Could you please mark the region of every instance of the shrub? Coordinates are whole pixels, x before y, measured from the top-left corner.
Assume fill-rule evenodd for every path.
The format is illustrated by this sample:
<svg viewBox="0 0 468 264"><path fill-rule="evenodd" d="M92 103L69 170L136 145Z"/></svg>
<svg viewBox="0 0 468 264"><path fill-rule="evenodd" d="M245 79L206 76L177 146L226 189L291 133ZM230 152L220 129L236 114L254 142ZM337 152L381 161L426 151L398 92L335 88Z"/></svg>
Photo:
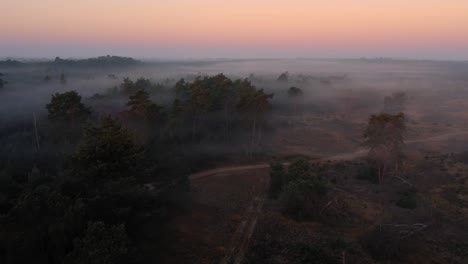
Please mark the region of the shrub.
<svg viewBox="0 0 468 264"><path fill-rule="evenodd" d="M406 190L399 192L400 197L396 203L397 206L408 209L415 209L417 206L416 190L412 189L408 189L410 190Z"/></svg>
<svg viewBox="0 0 468 264"><path fill-rule="evenodd" d="M291 182L286 185L281 193L280 198L284 208L287 211L298 216L306 216L315 215L317 209L324 199L328 191L327 183L320 177L315 175L311 175L307 177L300 178Z"/></svg>
<svg viewBox="0 0 468 264"><path fill-rule="evenodd" d="M342 263L341 257L343 252L347 252L346 263L369 263L368 257L363 253L362 249L359 245L352 243L346 241L340 237L335 237L333 238L325 238L327 239L320 238L310 242L306 243L300 243L298 246L300 257L299 263L318 264L335 264Z"/></svg>
<svg viewBox="0 0 468 264"><path fill-rule="evenodd" d="M85 236L81 239L76 240L74 249L66 258L65 263L74 264L79 264L83 263L92 264L104 264L123 263L122 258L127 252L127 237L124 225L116 225L108 226L101 222L90 222L88 225Z"/></svg>
<svg viewBox="0 0 468 264"><path fill-rule="evenodd" d="M270 182L269 193L270 197L275 198L277 198L279 194L283 187L286 176L286 171L285 173L284 166L280 163L273 163L269 166L271 167L270 178Z"/></svg>
<svg viewBox="0 0 468 264"><path fill-rule="evenodd" d="M378 183L378 180L377 169L373 166L370 164L368 164L366 165L360 169L358 174L356 177L357 179L369 181L370 182L376 184Z"/></svg>

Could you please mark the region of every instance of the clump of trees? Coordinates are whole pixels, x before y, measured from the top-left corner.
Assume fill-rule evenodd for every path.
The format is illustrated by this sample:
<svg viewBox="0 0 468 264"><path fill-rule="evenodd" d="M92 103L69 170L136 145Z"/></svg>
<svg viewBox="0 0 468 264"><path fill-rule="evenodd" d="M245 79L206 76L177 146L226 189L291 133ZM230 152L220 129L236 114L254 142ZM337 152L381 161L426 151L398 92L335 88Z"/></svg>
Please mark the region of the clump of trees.
<svg viewBox="0 0 468 264"><path fill-rule="evenodd" d="M191 131L190 135L192 140L213 139L229 140L233 138L234 134L234 130L239 133L244 126L250 127L249 143L246 152L249 155L253 153L261 142L262 134L262 130L265 122L263 118L265 113L271 108L270 100L274 95L267 93L262 89L258 89L247 79L241 79L233 81L222 74L219 74L211 77L197 77L191 82L187 82L183 79L179 80L175 85L174 89L175 97L169 115L169 122L173 131ZM179 139L184 136L179 134Z"/></svg>
<svg viewBox="0 0 468 264"><path fill-rule="evenodd" d="M271 177L269 193L272 198L279 198L283 206L284 210L294 215L302 217L315 216L317 215L325 201L329 190L329 184L326 178L322 176L317 168L316 168L305 159L298 159L290 164L287 169L281 164L271 164Z"/></svg>
<svg viewBox="0 0 468 264"><path fill-rule="evenodd" d="M379 183L383 182L388 171L388 170L393 169L394 175L398 176L399 169L404 155L403 151L404 143L404 135L406 131L406 119L404 113L399 113L394 115L385 113L372 115L369 118L367 126L364 133L365 142L364 144L370 148L368 155L368 157L371 163L376 169Z"/></svg>
<svg viewBox="0 0 468 264"><path fill-rule="evenodd" d="M21 186L8 184L16 189L0 190L1 194L9 193L7 206L2 206L2 215L0 219L0 263L125 263L139 254L135 244L129 242L137 240L136 233L139 225L148 220L156 224L163 219L160 213L165 211L155 202L160 196L148 194L139 182L146 168L151 167L147 165L144 148L133 143L131 135L112 117L104 117L98 126L91 126L87 128L75 152L69 159L61 175L48 175L37 172L35 177L30 179ZM159 178L158 187L168 186L173 183Z"/></svg>
<svg viewBox="0 0 468 264"><path fill-rule="evenodd" d="M249 80L232 80L220 74L212 77L198 77L190 81L180 80L168 92L174 95L170 104L153 101L150 94L160 88L149 80L141 78L134 82L126 78L114 94L102 97L96 95L90 103L101 103L105 100L128 98L126 109L113 108L109 113L119 117L105 116L101 118L92 115L91 109L75 90L53 94L47 106L48 120L37 132L46 134L37 150L27 161L15 160L22 168L7 169L2 165L0 183L0 263L124 263L141 253L139 245L143 223L156 229L167 217L167 207L175 205L165 199L181 199L188 183L186 177L190 171L201 166L198 161L205 162L206 158L195 151L190 152L179 146L201 145L200 142L218 143L233 147L233 140L244 141L249 155L258 150L266 124L265 115L271 107L270 99L274 96L251 84ZM141 145L140 127L133 124L146 124L152 140ZM29 141L35 131L31 131L27 136Z"/></svg>
<svg viewBox="0 0 468 264"><path fill-rule="evenodd" d="M48 112L48 117L50 121L59 122L65 122L69 125L73 126L74 122L80 122L85 120L91 115L91 110L87 107L81 102L81 96L75 91L69 91L62 93L57 93L52 95L51 102L46 105Z"/></svg>
<svg viewBox="0 0 468 264"><path fill-rule="evenodd" d="M62 93L57 93L52 95L50 103L46 105L48 112L48 118L50 126L49 130L52 141L63 140L67 140L76 141L79 137L82 129L85 123L91 117L91 109L83 104L81 96L75 91L70 91Z"/></svg>
<svg viewBox="0 0 468 264"><path fill-rule="evenodd" d="M153 92L162 89L162 85L153 83L148 79L142 78L143 77L139 78L135 81L133 81L129 78L124 78L122 83L120 85L120 93L125 96L129 96L133 95L139 91L142 90L149 91Z"/></svg>
<svg viewBox="0 0 468 264"><path fill-rule="evenodd" d="M129 108L127 112L133 118L150 122L156 122L157 120L162 118L162 107L157 104L150 99L150 96L146 90L142 89L129 96L129 101L126 103Z"/></svg>
<svg viewBox="0 0 468 264"><path fill-rule="evenodd" d="M127 57L113 56L108 55L106 56L102 56L94 58L85 59L77 60L67 59L63 59L56 56L55 60L50 63L56 66L67 67L110 67L108 66L115 67L124 67L137 65L142 63L141 62L132 58Z"/></svg>

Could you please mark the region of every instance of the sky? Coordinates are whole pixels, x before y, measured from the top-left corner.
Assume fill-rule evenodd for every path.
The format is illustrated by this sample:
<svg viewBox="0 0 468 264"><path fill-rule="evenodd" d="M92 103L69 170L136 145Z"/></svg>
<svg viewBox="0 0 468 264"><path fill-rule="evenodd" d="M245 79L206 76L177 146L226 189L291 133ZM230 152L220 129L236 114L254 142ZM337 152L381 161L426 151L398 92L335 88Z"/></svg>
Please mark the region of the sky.
<svg viewBox="0 0 468 264"><path fill-rule="evenodd" d="M166 0L6 0L1 2L0 31L0 57L33 57L42 58L65 57L88 57L111 54L141 58L293 58L297 57L318 58L344 58L379 57L456 60L468 60L468 1L463 0Z"/></svg>

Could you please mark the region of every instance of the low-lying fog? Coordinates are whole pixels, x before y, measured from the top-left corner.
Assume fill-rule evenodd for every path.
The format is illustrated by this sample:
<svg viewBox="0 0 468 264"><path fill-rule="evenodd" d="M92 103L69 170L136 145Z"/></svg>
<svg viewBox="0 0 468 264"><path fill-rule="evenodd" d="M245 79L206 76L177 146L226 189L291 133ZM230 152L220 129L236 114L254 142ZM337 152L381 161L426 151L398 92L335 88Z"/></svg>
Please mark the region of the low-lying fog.
<svg viewBox="0 0 468 264"><path fill-rule="evenodd" d="M342 111L347 111L347 97L357 97L361 99L361 103L370 107L369 111L378 110L385 96L395 91L403 91L407 93L412 108L418 110L420 116L432 114L439 119L441 114L450 120L452 112L461 112L460 107L464 105L461 100L468 95L468 63L452 62L378 60L319 60L291 59L289 60L257 60L183 61L174 62L148 61L137 66L117 67L93 67L89 68L69 66L60 67L53 64L29 64L21 66L0 66L1 78L8 82L0 92L0 110L2 122L20 117L31 117L32 112L44 114L46 105L50 99L52 93L73 90L78 91L85 99L97 93L103 94L111 88L119 85L126 76L134 80L140 77L151 79L154 83L161 83L168 90L181 78L190 79L199 75L211 75L222 73L231 78L250 78L255 85L275 94L273 101L280 104L286 97L286 90L291 86L296 86L304 90L304 103L337 104ZM286 82L277 82L278 75L287 71L290 79ZM65 74L66 84L61 84L59 76ZM152 98L161 105L165 103L163 98ZM445 99L450 100L450 105L442 105ZM47 75L52 79L48 83L44 80Z"/></svg>

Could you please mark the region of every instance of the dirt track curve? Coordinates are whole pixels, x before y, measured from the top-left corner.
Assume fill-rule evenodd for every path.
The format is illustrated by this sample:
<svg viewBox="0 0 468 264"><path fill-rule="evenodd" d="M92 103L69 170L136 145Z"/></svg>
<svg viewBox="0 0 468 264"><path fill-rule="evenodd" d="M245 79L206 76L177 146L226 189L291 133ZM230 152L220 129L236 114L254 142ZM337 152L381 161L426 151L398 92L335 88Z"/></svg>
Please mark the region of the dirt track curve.
<svg viewBox="0 0 468 264"><path fill-rule="evenodd" d="M240 223L231 238L224 257L221 259L220 264L240 264L242 261L247 251L250 240L255 230L258 218L261 214L266 197L265 195L255 197L245 212ZM199 179L220 174L251 170L264 169L271 167L267 162L262 164L258 164L229 167L225 167L208 170L196 173L189 176L191 181L195 181ZM369 150L366 148L360 148L352 152L337 154L319 159L316 161L325 160L349 160L364 157ZM461 131L457 132L448 133L423 139L417 139L409 140L405 142L407 145L417 143L440 141L459 135L468 134L468 131Z"/></svg>

